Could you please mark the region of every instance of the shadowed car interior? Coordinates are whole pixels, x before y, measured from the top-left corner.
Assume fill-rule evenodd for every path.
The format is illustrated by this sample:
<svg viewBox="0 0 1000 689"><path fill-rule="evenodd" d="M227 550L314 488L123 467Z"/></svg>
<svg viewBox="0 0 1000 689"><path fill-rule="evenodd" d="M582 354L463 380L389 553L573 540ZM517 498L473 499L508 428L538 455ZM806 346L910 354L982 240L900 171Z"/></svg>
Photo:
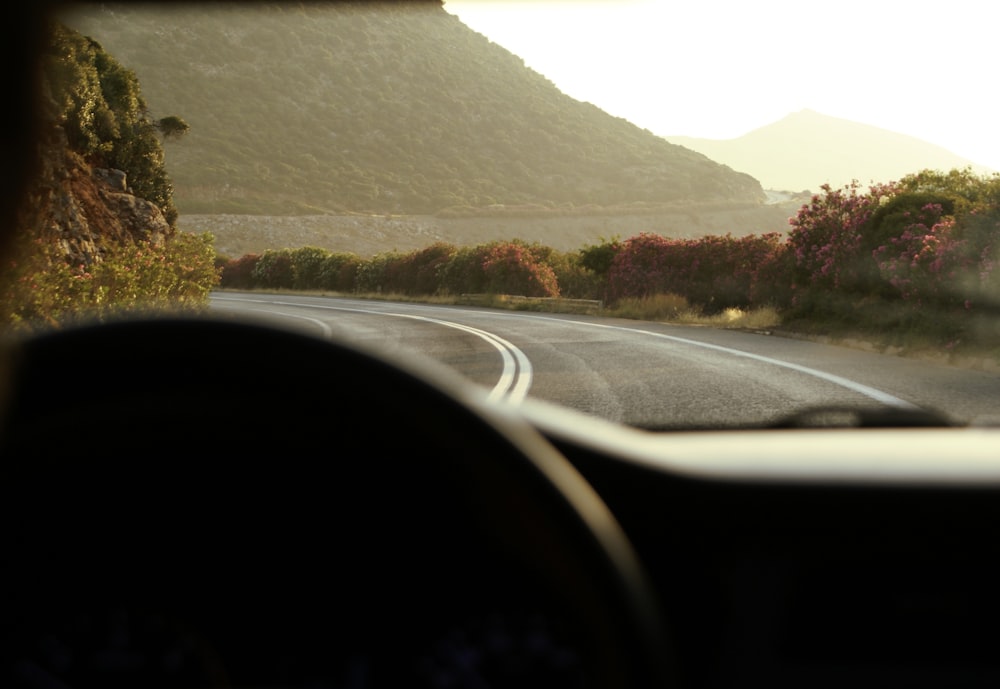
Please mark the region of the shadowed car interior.
<svg viewBox="0 0 1000 689"><path fill-rule="evenodd" d="M765 429L656 433L618 425L531 398L519 406L498 402L431 361L264 325L206 316L137 318L5 339L0 360L0 505L3 511L0 683L9 688L158 687L330 688L339 687L815 687L995 687L1000 682L998 565L993 552L1000 507L1000 430L959 424L922 410L876 414L836 409L798 414ZM8 126L0 130L5 161L3 228L13 228L24 178L33 168L33 113L34 69L48 14L44 2L7 8Z"/></svg>

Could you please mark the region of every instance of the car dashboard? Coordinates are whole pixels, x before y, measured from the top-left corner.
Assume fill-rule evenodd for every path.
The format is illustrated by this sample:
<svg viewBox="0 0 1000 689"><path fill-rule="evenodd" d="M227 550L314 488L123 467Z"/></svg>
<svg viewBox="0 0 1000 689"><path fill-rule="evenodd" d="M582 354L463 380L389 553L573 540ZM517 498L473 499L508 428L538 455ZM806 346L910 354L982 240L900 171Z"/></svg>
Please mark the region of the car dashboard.
<svg viewBox="0 0 1000 689"><path fill-rule="evenodd" d="M6 410L0 445L3 459L4 687L477 687L481 686L880 687L995 686L1000 676L995 633L997 566L992 555L1000 479L995 428L820 429L653 433L611 424L541 402L493 403L428 362L389 361L342 345L263 327L194 319L123 323L82 328L6 344Z"/></svg>
<svg viewBox="0 0 1000 689"><path fill-rule="evenodd" d="M1000 662L993 629L1000 602L995 583L1000 572L991 544L998 515L998 432L991 428L894 428L767 430L653 434L596 422L574 425L563 409L537 409L534 422L605 500L636 548L655 585L675 653L680 687L921 687L990 686L1000 680Z"/></svg>

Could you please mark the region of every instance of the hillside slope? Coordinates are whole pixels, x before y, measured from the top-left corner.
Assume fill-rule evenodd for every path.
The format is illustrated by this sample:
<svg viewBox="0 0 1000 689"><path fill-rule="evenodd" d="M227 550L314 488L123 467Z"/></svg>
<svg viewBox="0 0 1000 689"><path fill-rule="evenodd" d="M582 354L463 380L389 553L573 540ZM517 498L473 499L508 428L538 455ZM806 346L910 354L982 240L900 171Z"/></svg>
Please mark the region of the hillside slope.
<svg viewBox="0 0 1000 689"><path fill-rule="evenodd" d="M163 154L154 123L146 118L144 101L137 81L111 56L89 42L83 36L56 26L43 53L40 73L41 93L46 94L39 107L37 175L31 178L18 221L18 235L28 251L36 253L36 244L53 248L53 256L80 270L99 262L118 247L136 245L159 247L175 235L175 215L169 179L163 167Z"/></svg>
<svg viewBox="0 0 1000 689"><path fill-rule="evenodd" d="M718 140L676 136L665 137L671 142L700 152L709 157L753 176L769 189L818 191L822 183L840 187L856 179L862 183L892 181L923 169L946 170L969 167L978 173L992 172L943 148L906 135L808 110L803 110L734 139Z"/></svg>
<svg viewBox="0 0 1000 689"><path fill-rule="evenodd" d="M756 180L567 96L509 52L464 25L437 2L280 6L201 5L196 13L108 4L62 19L94 39L137 73L154 117L174 112L191 125L187 137L167 145L167 162L175 187L175 200L181 213L316 214L349 212L419 214L456 206L537 205L560 208L641 206L695 202L760 204L765 196Z"/></svg>

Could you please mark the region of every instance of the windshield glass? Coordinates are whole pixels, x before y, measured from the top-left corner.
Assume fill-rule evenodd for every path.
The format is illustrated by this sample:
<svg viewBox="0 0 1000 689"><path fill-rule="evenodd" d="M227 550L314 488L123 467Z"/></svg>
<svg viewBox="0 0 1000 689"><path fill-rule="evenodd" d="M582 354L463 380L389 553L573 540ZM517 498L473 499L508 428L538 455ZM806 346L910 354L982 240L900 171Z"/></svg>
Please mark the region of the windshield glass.
<svg viewBox="0 0 1000 689"><path fill-rule="evenodd" d="M744 428L778 424L989 423L1000 398L1000 270L1000 139L994 135L999 107L989 86L996 8L958 1L943 12L900 2L845 2L833 7L784 2L490 2L450 0L398 3L67 5L57 12L41 67L41 162L22 213L19 252L3 283L3 327L18 333L149 312L195 312L254 319L351 341L392 356L426 356L441 362L500 401L538 398L620 423L654 429Z"/></svg>

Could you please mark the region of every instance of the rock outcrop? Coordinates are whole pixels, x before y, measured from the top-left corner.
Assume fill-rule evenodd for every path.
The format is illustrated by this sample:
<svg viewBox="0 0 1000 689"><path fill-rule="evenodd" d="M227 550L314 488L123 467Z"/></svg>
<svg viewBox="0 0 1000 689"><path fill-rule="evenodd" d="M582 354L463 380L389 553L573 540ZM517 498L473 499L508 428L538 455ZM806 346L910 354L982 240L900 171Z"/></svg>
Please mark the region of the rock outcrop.
<svg viewBox="0 0 1000 689"><path fill-rule="evenodd" d="M71 151L62 128L53 125L39 145L40 168L36 181L30 188L21 215L21 225L25 234L47 245L55 245L71 264L87 266L101 259L103 253L112 246L140 242L161 245L174 231L156 205L130 193L125 175L122 171L91 167L82 157Z"/></svg>

